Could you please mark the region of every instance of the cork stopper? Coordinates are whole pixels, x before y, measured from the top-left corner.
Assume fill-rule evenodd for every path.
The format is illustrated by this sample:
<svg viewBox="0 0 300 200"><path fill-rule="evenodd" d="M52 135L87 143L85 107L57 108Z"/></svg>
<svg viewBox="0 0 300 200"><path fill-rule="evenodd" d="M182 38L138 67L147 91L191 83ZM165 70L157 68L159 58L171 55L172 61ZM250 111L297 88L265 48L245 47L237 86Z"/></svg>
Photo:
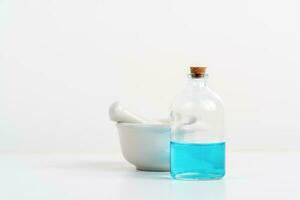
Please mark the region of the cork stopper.
<svg viewBox="0 0 300 200"><path fill-rule="evenodd" d="M191 65L190 70L192 77L204 77L206 72L207 67L203 66L192 66Z"/></svg>

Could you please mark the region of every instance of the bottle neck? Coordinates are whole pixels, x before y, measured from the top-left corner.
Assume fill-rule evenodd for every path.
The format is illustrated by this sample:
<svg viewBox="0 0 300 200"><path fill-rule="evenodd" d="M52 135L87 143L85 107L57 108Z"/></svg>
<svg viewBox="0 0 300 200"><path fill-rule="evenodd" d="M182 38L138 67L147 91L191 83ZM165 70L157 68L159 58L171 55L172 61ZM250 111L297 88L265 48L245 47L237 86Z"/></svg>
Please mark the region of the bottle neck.
<svg viewBox="0 0 300 200"><path fill-rule="evenodd" d="M203 77L194 77L190 75L189 74L188 83L188 87L193 87L193 88L197 87L201 88L203 87L207 87L207 81L208 75L204 75Z"/></svg>

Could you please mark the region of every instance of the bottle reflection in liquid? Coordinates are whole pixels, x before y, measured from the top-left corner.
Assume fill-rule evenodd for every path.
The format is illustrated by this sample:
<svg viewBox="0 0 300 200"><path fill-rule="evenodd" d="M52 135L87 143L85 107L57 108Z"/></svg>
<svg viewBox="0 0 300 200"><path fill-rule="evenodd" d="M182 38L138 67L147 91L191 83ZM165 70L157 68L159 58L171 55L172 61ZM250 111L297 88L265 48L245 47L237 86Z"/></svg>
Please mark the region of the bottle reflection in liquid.
<svg viewBox="0 0 300 200"><path fill-rule="evenodd" d="M206 67L191 67L191 74L187 85L183 92L176 97L171 109L171 153L170 157L171 176L176 179L198 180L221 179L225 174L225 156L224 127L224 111L221 99L207 87L207 80Z"/></svg>

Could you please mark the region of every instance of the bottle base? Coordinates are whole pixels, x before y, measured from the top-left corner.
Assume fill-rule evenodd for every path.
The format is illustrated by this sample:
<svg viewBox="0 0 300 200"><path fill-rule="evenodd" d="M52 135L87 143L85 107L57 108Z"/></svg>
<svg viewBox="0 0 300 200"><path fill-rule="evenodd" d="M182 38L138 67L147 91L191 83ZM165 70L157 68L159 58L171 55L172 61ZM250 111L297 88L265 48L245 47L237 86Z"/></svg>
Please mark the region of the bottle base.
<svg viewBox="0 0 300 200"><path fill-rule="evenodd" d="M224 176L224 174L205 174L198 172L180 172L182 173L177 173L175 174L171 173L172 178L179 180L204 180L202 181L209 180L218 180L223 178Z"/></svg>

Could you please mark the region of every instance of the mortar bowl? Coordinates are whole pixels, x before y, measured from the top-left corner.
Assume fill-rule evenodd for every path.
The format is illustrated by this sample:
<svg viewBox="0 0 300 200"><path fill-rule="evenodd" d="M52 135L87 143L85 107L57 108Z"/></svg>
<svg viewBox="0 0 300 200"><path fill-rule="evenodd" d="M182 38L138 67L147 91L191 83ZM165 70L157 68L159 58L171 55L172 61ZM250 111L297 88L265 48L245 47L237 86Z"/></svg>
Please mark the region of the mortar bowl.
<svg viewBox="0 0 300 200"><path fill-rule="evenodd" d="M122 152L123 156L127 161L135 166L137 170L148 171L169 171L169 165L170 143L170 126L167 124L155 124L133 123L117 123L116 125L118 129L121 147Z"/></svg>

